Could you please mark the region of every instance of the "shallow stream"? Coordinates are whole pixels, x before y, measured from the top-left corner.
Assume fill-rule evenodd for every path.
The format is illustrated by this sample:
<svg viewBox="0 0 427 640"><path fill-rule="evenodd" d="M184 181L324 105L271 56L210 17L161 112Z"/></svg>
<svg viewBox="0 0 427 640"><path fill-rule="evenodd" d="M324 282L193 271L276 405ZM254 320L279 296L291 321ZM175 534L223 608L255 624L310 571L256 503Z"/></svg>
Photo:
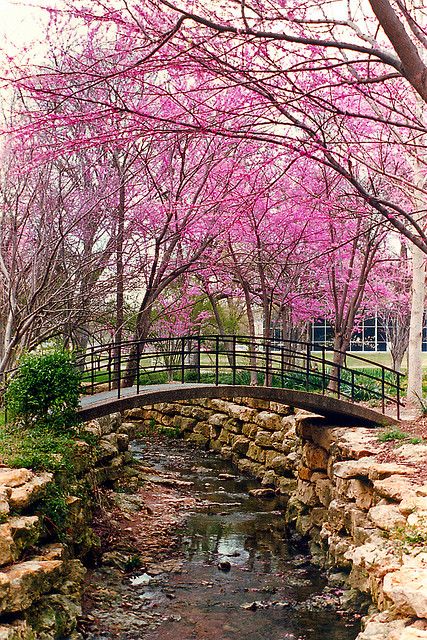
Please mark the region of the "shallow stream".
<svg viewBox="0 0 427 640"><path fill-rule="evenodd" d="M190 492L196 495L202 505L190 513L182 533L181 570L153 576L136 572L128 580L131 589L137 590L144 609L155 607L159 617L155 627L133 637L154 640L354 640L360 628L359 616L341 610L340 590L328 584L324 574L309 562L309 557L300 544L284 527L283 501L277 497L267 500L249 496L247 491L260 486L258 482L241 475L227 462L215 455L192 449L183 442L170 441L153 443L139 441L132 446L135 457L160 472L179 472L179 479L194 483Z"/></svg>

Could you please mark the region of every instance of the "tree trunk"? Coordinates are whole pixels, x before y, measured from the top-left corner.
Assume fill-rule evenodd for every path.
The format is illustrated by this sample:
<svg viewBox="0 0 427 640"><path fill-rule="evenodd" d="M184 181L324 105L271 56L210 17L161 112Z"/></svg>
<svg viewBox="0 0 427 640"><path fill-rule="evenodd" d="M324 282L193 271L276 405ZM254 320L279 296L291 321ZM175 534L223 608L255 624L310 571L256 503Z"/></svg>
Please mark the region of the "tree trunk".
<svg viewBox="0 0 427 640"><path fill-rule="evenodd" d="M422 334L424 313L426 268L425 259L425 255L416 245L411 245L412 260L413 264L411 310L411 314L409 334L408 357L408 379L407 398L410 403L419 408L421 403L422 395Z"/></svg>

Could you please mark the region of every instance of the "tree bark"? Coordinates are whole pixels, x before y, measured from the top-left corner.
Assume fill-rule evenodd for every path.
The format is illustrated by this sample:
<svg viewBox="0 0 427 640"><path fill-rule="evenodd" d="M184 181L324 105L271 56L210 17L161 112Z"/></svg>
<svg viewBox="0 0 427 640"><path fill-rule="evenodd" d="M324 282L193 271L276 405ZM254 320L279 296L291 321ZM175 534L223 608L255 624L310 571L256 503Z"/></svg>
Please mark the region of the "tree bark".
<svg viewBox="0 0 427 640"><path fill-rule="evenodd" d="M409 335L408 354L408 382L407 397L409 402L419 408L422 397L422 334L424 313L425 291L426 266L425 255L418 247L412 244L411 249L413 266L411 306L411 315Z"/></svg>

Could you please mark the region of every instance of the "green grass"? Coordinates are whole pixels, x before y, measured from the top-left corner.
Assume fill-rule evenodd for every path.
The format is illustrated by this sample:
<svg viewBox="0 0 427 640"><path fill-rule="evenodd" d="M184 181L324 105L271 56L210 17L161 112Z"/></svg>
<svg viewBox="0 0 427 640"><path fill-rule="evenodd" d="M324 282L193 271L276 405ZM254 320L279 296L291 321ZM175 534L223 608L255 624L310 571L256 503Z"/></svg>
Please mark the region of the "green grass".
<svg viewBox="0 0 427 640"><path fill-rule="evenodd" d="M377 440L383 443L388 442L398 442L399 445L404 444L421 444L426 442L422 437L414 436L405 432L398 428L394 427L388 427L383 430L377 433Z"/></svg>

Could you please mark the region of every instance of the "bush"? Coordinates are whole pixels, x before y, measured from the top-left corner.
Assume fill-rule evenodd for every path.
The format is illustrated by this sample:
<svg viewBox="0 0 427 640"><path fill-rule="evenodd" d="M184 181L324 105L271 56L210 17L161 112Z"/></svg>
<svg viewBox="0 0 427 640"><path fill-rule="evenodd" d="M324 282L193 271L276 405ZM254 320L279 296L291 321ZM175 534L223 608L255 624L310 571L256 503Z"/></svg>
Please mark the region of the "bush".
<svg viewBox="0 0 427 640"><path fill-rule="evenodd" d="M56 351L45 355L33 354L28 355L21 359L17 373L8 386L5 397L7 409L10 418L28 428L36 426L40 428L44 427L58 431L63 431L77 424L77 411L81 389L81 374L73 364L73 358L70 353L62 351Z"/></svg>

